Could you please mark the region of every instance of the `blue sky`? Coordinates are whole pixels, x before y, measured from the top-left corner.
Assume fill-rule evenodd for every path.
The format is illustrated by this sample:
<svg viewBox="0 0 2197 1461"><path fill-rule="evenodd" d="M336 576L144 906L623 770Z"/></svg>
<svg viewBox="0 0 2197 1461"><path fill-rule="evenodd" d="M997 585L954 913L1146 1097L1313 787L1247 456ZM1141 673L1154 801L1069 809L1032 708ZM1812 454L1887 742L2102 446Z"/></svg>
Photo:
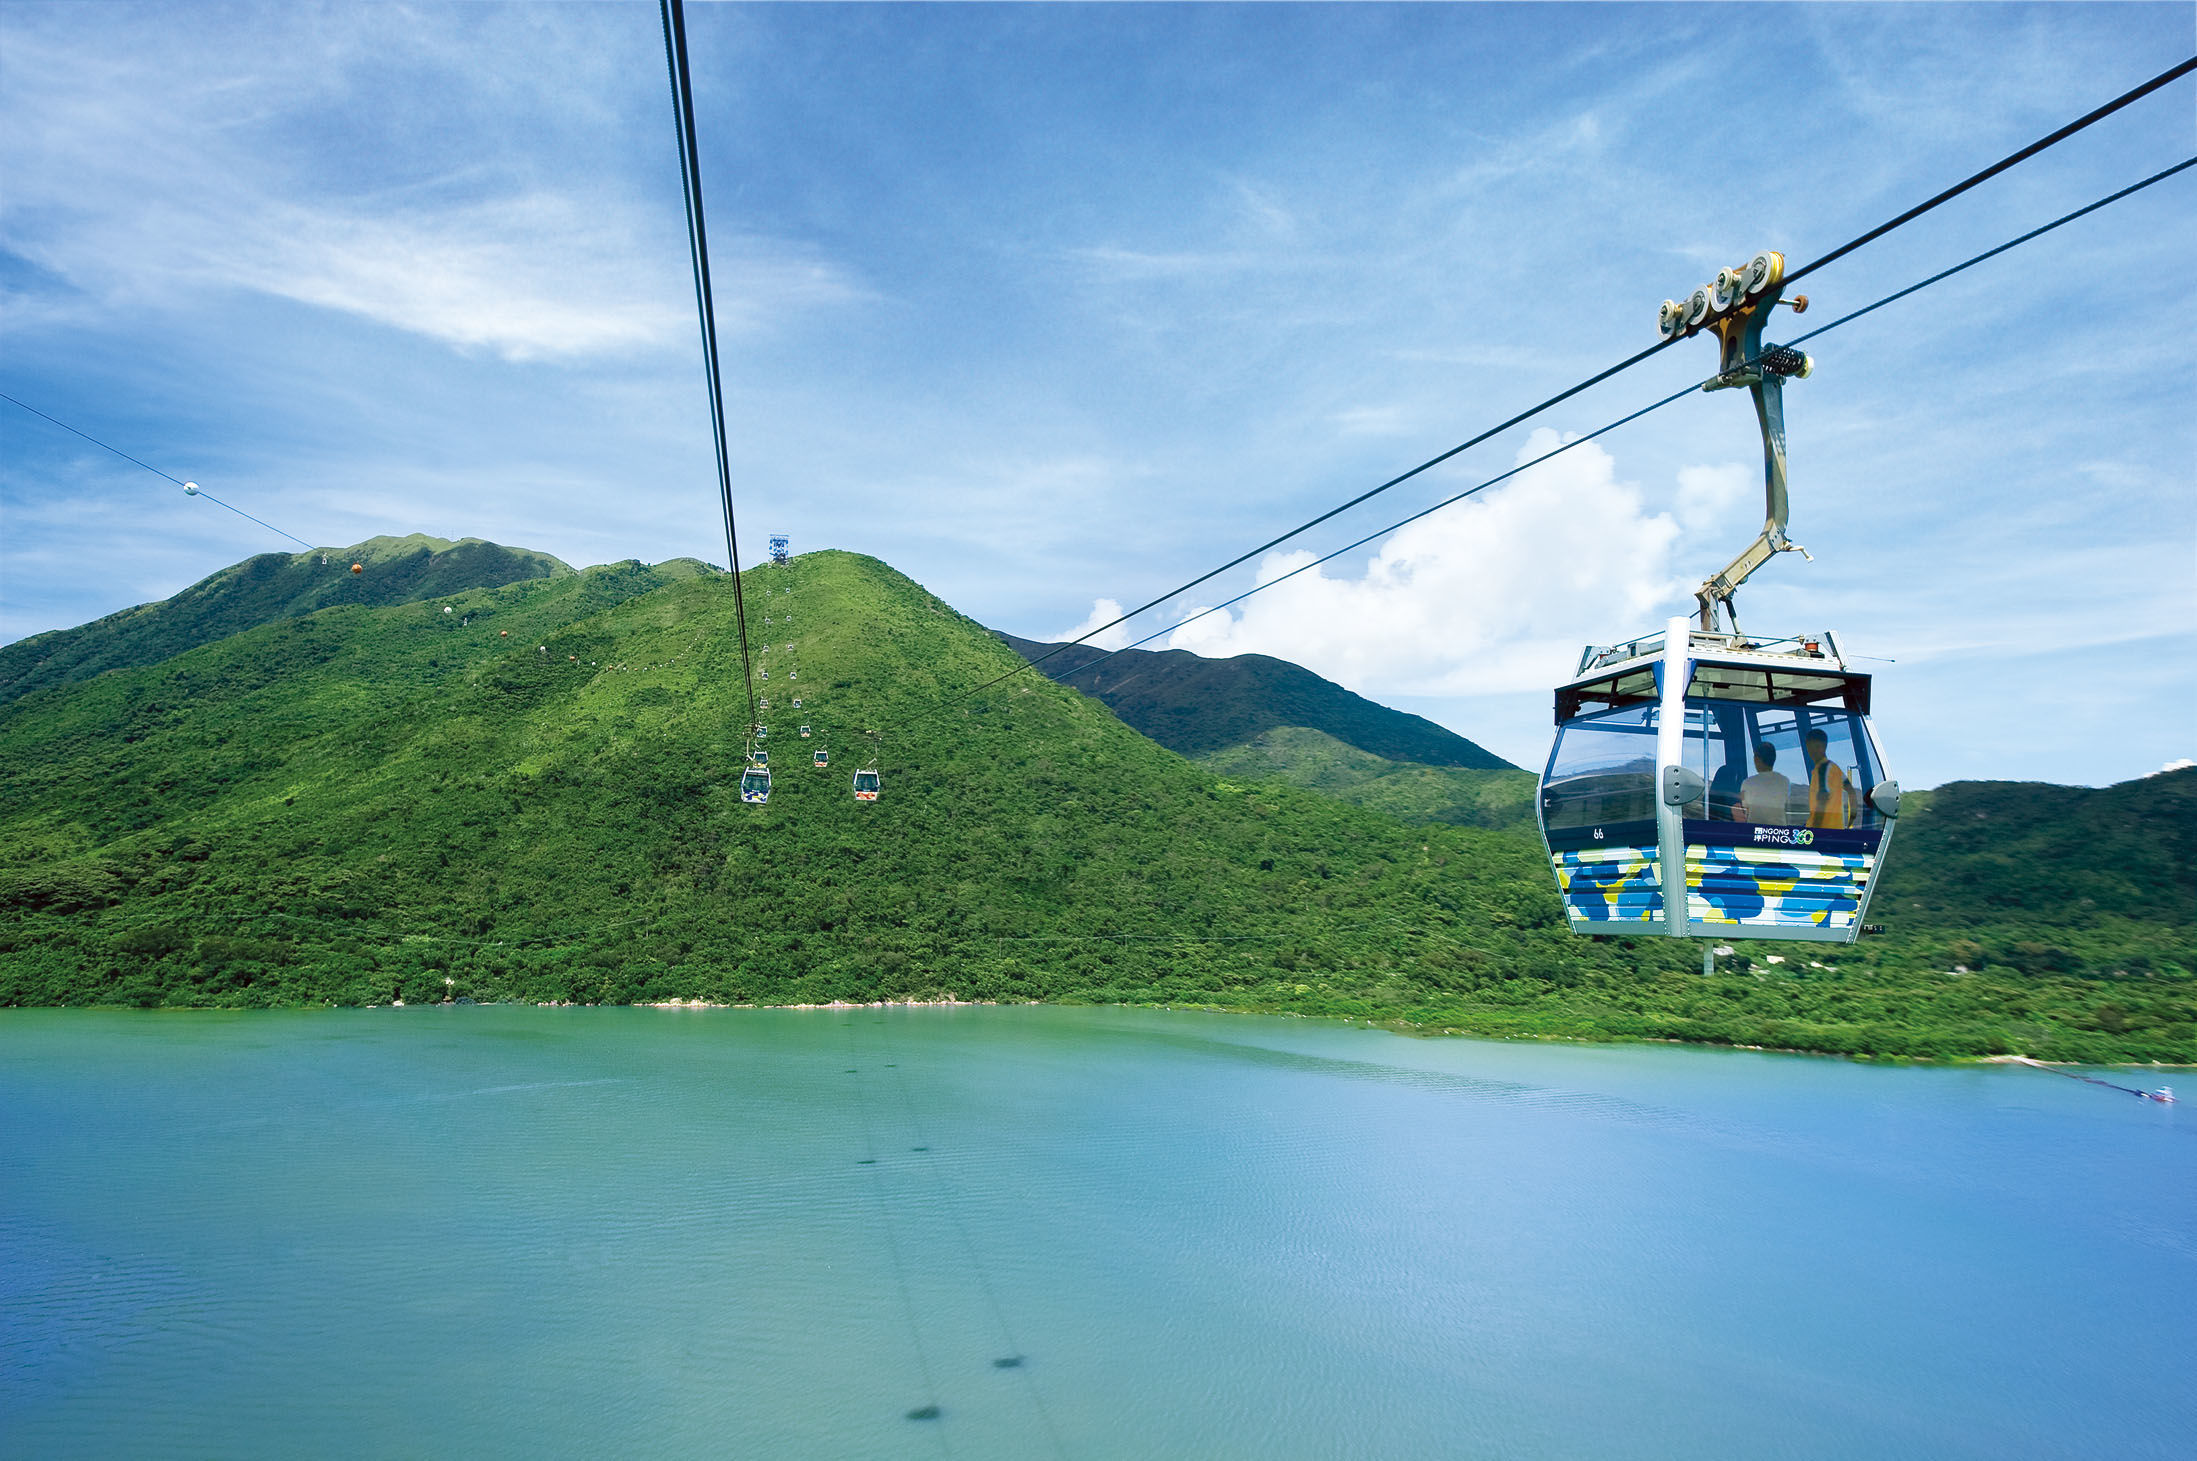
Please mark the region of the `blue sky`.
<svg viewBox="0 0 2197 1461"><path fill-rule="evenodd" d="M696 6L690 20L743 536L878 553L988 625L1048 637L1178 582L1653 341L1656 304L1768 246L1801 263L2197 49L2189 6ZM669 103L654 6L50 5L10 0L0 30L0 388L318 544L415 531L519 543L580 563L722 553ZM1818 372L1787 390L1796 538L1816 555L1771 563L1739 600L1753 630L1834 629L1879 672L1878 727L1902 781L2002 776L2104 784L2197 754L2197 368L2191 350L2197 175L2188 174L1811 345ZM1759 526L1759 446L1743 395L1691 399L1181 635L1203 653L1277 653L1536 765L1546 750L1548 690L1584 644L1655 628ZM0 635L12 639L164 595L281 540L0 403ZM2188 80L1803 283L1827 319L2197 151ZM1318 553L1514 464L1542 432L1582 433L1710 371L1714 347L1691 341L1310 536ZM1252 583L1249 567L1149 627Z"/></svg>

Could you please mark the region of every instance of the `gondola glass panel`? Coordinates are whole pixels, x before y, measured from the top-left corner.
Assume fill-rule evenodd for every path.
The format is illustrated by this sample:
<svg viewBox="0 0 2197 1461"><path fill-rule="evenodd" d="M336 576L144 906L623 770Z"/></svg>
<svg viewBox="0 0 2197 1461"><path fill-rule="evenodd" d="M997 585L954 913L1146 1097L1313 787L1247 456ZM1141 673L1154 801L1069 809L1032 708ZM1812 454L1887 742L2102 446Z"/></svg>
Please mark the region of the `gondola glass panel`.
<svg viewBox="0 0 2197 1461"><path fill-rule="evenodd" d="M1658 706L1641 704L1584 716L1560 727L1542 785L1541 806L1545 833L1567 913L1575 927L1585 924L1642 924L1661 917L1664 905L1658 869L1655 775Z"/></svg>

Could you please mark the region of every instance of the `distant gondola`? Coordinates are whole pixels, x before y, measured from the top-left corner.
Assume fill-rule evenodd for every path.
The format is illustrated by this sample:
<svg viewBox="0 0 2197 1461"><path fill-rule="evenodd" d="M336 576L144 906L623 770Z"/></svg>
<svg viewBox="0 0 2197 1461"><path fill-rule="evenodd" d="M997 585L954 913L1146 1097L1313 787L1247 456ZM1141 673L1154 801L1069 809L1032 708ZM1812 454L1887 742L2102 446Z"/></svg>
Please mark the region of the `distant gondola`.
<svg viewBox="0 0 2197 1461"><path fill-rule="evenodd" d="M760 766L751 766L742 773L739 785L740 799L745 803L767 803L770 795L771 777L768 770Z"/></svg>
<svg viewBox="0 0 2197 1461"><path fill-rule="evenodd" d="M878 799L881 791L881 778L875 769L862 769L855 773L853 779L853 794L858 801L874 801Z"/></svg>

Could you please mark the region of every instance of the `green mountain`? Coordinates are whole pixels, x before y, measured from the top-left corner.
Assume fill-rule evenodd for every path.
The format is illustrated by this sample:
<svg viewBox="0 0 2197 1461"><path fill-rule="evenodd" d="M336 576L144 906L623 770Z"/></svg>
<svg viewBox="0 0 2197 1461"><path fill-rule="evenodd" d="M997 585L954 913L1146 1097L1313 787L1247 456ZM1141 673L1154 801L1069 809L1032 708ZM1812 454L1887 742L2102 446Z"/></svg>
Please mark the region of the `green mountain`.
<svg viewBox="0 0 2197 1461"><path fill-rule="evenodd" d="M1213 751L1198 759L1215 773L1246 780L1277 780L1344 800L1413 824L1443 823L1535 831L1536 774L1512 767L1470 768L1392 760L1361 750L1321 731L1300 727L1282 727L1262 733L1250 743Z"/></svg>
<svg viewBox="0 0 2197 1461"><path fill-rule="evenodd" d="M26 692L0 707L0 1004L248 1005L436 999L779 1002L940 997L1148 1002L1357 1016L1493 1034L1706 1040L1851 1052L2185 1059L2197 1054L2186 930L2116 905L2113 923L2065 944L2074 967L2036 970L1993 962L1952 973L1952 947L1979 930L1948 923L1769 965L1759 944L1704 978L1694 947L1656 939L1587 941L1566 933L1540 848L1530 836L1469 826L1415 825L1272 779L1252 784L1164 750L1086 696L1030 674L969 694L1020 663L1013 650L880 562L819 552L744 575L775 780L767 806L737 800L749 711L728 578L691 563L610 565L383 605L342 603L223 636L179 618L180 654ZM882 771L884 798L857 804L847 778L864 761Z"/></svg>
<svg viewBox="0 0 2197 1461"><path fill-rule="evenodd" d="M413 534L402 538L380 537L350 548L257 556L215 574L167 600L130 608L78 628L42 633L0 648L0 704L39 689L86 679L112 669L158 663L184 651L280 619L296 618L338 605L390 605L422 601L469 589L572 574L571 568L551 556L468 538L455 542Z"/></svg>
<svg viewBox="0 0 2197 1461"><path fill-rule="evenodd" d="M1180 650L1107 652L1084 645L1062 646L1026 640L1002 633L1000 638L1028 660L1051 653L1042 671L1101 700L1128 724L1166 747L1193 758L1251 743L1277 728L1305 728L1389 762L1485 770L1516 770L1511 764L1467 739L1421 717L1376 704L1290 662L1255 654L1213 660Z"/></svg>
<svg viewBox="0 0 2197 1461"><path fill-rule="evenodd" d="M1888 874L1871 916L1894 920L1906 931L1947 935L1950 960L1986 975L2034 975L2097 968L2148 976L2154 968L2151 934L2165 934L2164 951L2174 965L2190 964L2197 953L2197 769L2183 769L2099 789L2021 782L1956 782L1916 795L1900 820Z"/></svg>

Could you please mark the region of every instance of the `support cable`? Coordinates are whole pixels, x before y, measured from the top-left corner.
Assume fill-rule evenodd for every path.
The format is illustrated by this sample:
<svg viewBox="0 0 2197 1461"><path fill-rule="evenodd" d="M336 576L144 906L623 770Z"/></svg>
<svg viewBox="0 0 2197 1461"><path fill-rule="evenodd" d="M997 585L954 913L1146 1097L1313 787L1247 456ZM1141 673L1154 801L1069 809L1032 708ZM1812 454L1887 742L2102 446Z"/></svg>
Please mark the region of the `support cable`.
<svg viewBox="0 0 2197 1461"><path fill-rule="evenodd" d="M1645 360L1677 341L1667 338L1446 451L1224 563L1028 662L1033 667L1074 645L1082 643L1200 585L1532 417ZM1902 226L2197 69L2197 57L2192 57L1908 210L1837 247L1803 267L1784 276L1787 285ZM971 696L1018 673L1019 669L970 690Z"/></svg>
<svg viewBox="0 0 2197 1461"><path fill-rule="evenodd" d="M744 736L750 749L758 716L737 543L720 367L715 323L702 190L682 0L660 0L675 119L679 127L682 182L709 394L718 483L733 589L748 714Z"/></svg>
<svg viewBox="0 0 2197 1461"><path fill-rule="evenodd" d="M1076 667L1047 677L1057 683L1229 607L1389 534L1690 395L1719 379L1714 376L1696 385L1690 385L1517 466L1264 583ZM1761 354L1794 347L1840 327L2191 168L2197 166L2195 155L2137 182L1794 338L1783 346L1767 347ZM1760 354L1742 363L1742 370L1759 362Z"/></svg>
<svg viewBox="0 0 2197 1461"><path fill-rule="evenodd" d="M2197 57L2189 58L2096 109L1967 178L1922 203L1824 255L1784 277L1787 287L1815 271L1969 190L2197 69Z"/></svg>
<svg viewBox="0 0 2197 1461"><path fill-rule="evenodd" d="M214 496L194 483L187 482L141 460L4 392L0 392L0 397L24 410L186 490L189 495L202 498L312 551L316 546Z"/></svg>

